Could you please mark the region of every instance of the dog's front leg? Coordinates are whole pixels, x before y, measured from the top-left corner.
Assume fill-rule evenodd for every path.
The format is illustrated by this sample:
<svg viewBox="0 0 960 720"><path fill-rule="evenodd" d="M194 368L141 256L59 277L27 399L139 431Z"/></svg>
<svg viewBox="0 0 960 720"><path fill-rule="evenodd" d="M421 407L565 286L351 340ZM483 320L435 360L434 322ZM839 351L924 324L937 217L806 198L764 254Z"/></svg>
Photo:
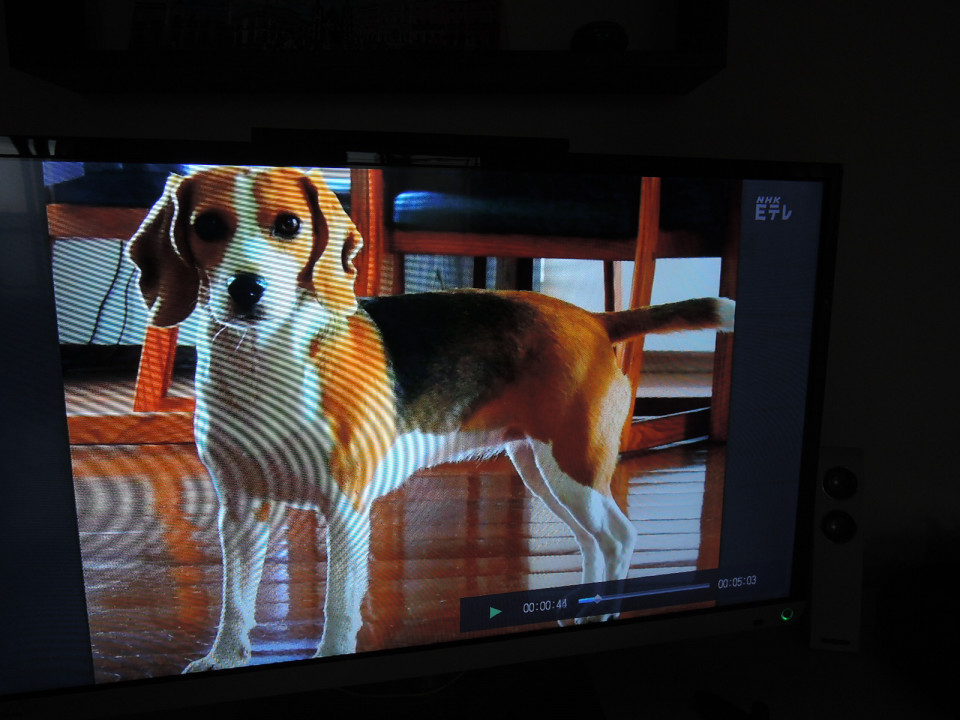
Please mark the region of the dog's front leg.
<svg viewBox="0 0 960 720"><path fill-rule="evenodd" d="M264 562L269 532L269 523L260 519L259 505L242 509L221 506L218 517L223 561L223 575L221 616L215 640L209 653L204 657L189 664L184 673L243 666L249 661L251 653L249 635L255 624L255 602Z"/></svg>
<svg viewBox="0 0 960 720"><path fill-rule="evenodd" d="M324 629L316 657L351 653L355 651L357 635L362 623L361 608L368 588L370 537L371 529L369 508L356 509L347 502L327 513L327 543L328 555Z"/></svg>

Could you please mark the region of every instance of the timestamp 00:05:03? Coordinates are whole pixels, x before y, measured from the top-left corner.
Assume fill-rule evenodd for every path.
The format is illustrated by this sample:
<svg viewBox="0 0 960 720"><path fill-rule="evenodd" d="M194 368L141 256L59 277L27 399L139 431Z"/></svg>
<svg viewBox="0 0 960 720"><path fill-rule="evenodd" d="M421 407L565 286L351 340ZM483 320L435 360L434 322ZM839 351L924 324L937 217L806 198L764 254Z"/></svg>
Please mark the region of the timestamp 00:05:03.
<svg viewBox="0 0 960 720"><path fill-rule="evenodd" d="M719 578L716 582L716 586L718 590L723 590L728 589L755 586L758 582L758 575L742 575L744 576L725 577Z"/></svg>

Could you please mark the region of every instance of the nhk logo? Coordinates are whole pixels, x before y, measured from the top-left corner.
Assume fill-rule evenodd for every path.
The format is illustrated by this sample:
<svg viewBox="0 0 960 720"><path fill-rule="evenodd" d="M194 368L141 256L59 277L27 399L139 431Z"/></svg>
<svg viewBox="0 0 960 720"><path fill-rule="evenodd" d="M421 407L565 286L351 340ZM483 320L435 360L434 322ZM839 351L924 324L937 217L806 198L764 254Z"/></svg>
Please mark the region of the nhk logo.
<svg viewBox="0 0 960 720"><path fill-rule="evenodd" d="M755 208L755 221L786 221L790 219L793 213L782 200L780 196L758 196Z"/></svg>

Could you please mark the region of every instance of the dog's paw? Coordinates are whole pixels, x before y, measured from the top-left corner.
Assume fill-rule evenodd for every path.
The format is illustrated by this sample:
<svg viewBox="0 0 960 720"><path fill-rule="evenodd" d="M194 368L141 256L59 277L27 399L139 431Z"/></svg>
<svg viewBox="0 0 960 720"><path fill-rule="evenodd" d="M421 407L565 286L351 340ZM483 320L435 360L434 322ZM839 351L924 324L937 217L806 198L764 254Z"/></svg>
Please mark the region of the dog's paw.
<svg viewBox="0 0 960 720"><path fill-rule="evenodd" d="M184 674L203 672L211 670L217 670L243 666L249 662L249 654L242 654L229 660L212 652L211 653L199 659L189 663L181 673Z"/></svg>
<svg viewBox="0 0 960 720"><path fill-rule="evenodd" d="M213 660L208 656L207 656L191 662L183 669L182 674L196 673L216 669L218 668Z"/></svg>
<svg viewBox="0 0 960 720"><path fill-rule="evenodd" d="M565 627L605 622L612 619L616 619L620 613L606 613L608 614L590 615L585 615L572 618L558 619L558 626Z"/></svg>
<svg viewBox="0 0 960 720"><path fill-rule="evenodd" d="M324 637L312 658L317 658L330 657L340 655L356 653L356 644L355 640L347 639L341 639L338 641L332 641Z"/></svg>
<svg viewBox="0 0 960 720"><path fill-rule="evenodd" d="M575 623L579 625L605 622L618 617L618 613L609 613L605 614L577 617Z"/></svg>

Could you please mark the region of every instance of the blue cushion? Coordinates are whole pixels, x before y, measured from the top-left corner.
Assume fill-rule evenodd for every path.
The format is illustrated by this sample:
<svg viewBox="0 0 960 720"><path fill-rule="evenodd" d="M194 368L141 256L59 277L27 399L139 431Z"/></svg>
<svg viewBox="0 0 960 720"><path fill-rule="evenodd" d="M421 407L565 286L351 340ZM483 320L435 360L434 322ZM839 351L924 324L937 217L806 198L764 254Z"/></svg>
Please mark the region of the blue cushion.
<svg viewBox="0 0 960 720"><path fill-rule="evenodd" d="M442 173L409 177L410 183L394 182L391 186L396 191L391 218L396 229L469 233L510 234L617 239L636 237L639 205L639 178L550 174L477 173L455 176ZM443 186L443 179L454 180Z"/></svg>
<svg viewBox="0 0 960 720"><path fill-rule="evenodd" d="M48 202L96 206L105 205L125 207L150 207L162 194L169 173L183 174L185 170L183 165L159 165L86 163L83 175L48 186Z"/></svg>

